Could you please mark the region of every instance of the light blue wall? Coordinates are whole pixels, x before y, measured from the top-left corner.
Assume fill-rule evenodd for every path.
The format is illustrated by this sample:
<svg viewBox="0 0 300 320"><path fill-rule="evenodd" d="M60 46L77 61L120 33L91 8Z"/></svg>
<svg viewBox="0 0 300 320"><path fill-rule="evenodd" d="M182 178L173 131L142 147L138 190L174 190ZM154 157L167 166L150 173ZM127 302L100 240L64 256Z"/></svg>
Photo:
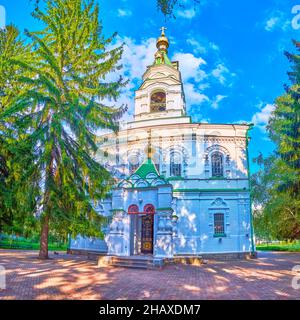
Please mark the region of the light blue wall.
<svg viewBox="0 0 300 320"><path fill-rule="evenodd" d="M158 186L153 188L129 189L118 188L114 190L111 205L106 203L105 209L114 208L113 220L110 226L110 231L106 237L106 242L90 238L78 238L71 241L71 248L86 250L108 250L108 254L129 256L133 251L131 220L127 212L129 206L135 204L139 206L139 211L143 211L144 205L151 204L158 210L155 214L154 227L154 256L169 257L177 254L225 253L240 252L251 252L250 203L249 192L245 191L234 192L226 191L211 192L183 191L172 191L172 186ZM214 213L224 213L225 223L225 237L214 237ZM173 207L175 213L179 219L175 225L170 219L173 212L167 209Z"/></svg>
<svg viewBox="0 0 300 320"><path fill-rule="evenodd" d="M174 238L175 246L175 254L186 254L191 253L195 254L208 253L243 252L251 252L250 208L249 192L231 193L204 193L188 192L186 193L175 193L177 200L177 206L176 213L178 216L177 234ZM224 213L225 223L225 237L214 237L214 221L213 217L214 213Z"/></svg>

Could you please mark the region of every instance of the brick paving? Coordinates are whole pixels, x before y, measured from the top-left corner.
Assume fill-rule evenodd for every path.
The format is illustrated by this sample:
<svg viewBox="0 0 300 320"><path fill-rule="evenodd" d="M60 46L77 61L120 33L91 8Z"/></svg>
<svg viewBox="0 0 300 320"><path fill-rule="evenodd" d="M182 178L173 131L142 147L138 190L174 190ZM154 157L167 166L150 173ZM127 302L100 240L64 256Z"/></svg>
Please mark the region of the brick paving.
<svg viewBox="0 0 300 320"><path fill-rule="evenodd" d="M0 290L0 299L122 299L182 299L186 300L203 299L295 299L300 300L300 290L293 289L291 285L292 279L295 275L292 271L293 266L300 265L300 253L258 253L258 259L242 261L215 262L210 260L208 264L198 266L170 265L161 270L143 270L107 267L99 269L94 261L86 261L84 257L64 254L52 255L50 260L42 261L37 259L37 252L25 251L0 250L0 264L6 268L7 285L5 290Z"/></svg>

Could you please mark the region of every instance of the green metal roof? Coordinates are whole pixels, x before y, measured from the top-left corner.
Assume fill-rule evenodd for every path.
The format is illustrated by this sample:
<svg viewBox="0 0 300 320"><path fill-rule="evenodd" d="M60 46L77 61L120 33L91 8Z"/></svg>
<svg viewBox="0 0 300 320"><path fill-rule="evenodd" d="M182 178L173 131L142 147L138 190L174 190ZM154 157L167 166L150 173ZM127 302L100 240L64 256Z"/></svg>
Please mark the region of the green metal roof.
<svg viewBox="0 0 300 320"><path fill-rule="evenodd" d="M169 58L167 54L163 51L161 51L162 56L163 54L163 59L159 58L156 58L154 64L157 65L165 64L173 67L172 63Z"/></svg>
<svg viewBox="0 0 300 320"><path fill-rule="evenodd" d="M145 160L141 165L141 166L133 173L138 175L143 179L145 179L148 174L153 173L159 176L159 174L151 158L149 158Z"/></svg>

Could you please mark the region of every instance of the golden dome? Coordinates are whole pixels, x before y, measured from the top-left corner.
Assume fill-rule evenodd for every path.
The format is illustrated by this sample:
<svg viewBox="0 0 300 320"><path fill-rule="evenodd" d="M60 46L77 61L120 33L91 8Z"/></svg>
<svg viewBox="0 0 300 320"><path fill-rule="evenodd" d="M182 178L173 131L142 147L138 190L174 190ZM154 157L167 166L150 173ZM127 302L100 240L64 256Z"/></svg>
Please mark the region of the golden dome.
<svg viewBox="0 0 300 320"><path fill-rule="evenodd" d="M165 35L165 29L167 28L163 27L161 29L161 35L157 40L156 46L158 50L167 52L167 50L169 46L169 41L167 37Z"/></svg>

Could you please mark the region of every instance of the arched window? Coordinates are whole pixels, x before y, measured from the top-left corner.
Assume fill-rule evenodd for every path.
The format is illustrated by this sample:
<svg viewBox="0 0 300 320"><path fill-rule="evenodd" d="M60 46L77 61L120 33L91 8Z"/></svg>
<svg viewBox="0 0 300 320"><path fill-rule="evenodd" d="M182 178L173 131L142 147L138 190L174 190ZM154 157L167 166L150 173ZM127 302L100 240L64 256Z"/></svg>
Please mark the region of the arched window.
<svg viewBox="0 0 300 320"><path fill-rule="evenodd" d="M179 153L175 152L171 152L170 157L170 176L175 176L177 177L181 176L181 157Z"/></svg>
<svg viewBox="0 0 300 320"><path fill-rule="evenodd" d="M158 112L165 111L166 109L166 93L163 91L157 91L151 94L150 105L150 112Z"/></svg>
<svg viewBox="0 0 300 320"><path fill-rule="evenodd" d="M148 204L144 206L144 213L149 214L153 214L155 213L155 209L153 205L152 204Z"/></svg>
<svg viewBox="0 0 300 320"><path fill-rule="evenodd" d="M136 205L130 205L128 209L128 214L138 214L139 212L138 206Z"/></svg>
<svg viewBox="0 0 300 320"><path fill-rule="evenodd" d="M221 177L224 175L223 170L223 157L221 153L220 152L216 152L212 154L211 159L212 173L212 177Z"/></svg>

